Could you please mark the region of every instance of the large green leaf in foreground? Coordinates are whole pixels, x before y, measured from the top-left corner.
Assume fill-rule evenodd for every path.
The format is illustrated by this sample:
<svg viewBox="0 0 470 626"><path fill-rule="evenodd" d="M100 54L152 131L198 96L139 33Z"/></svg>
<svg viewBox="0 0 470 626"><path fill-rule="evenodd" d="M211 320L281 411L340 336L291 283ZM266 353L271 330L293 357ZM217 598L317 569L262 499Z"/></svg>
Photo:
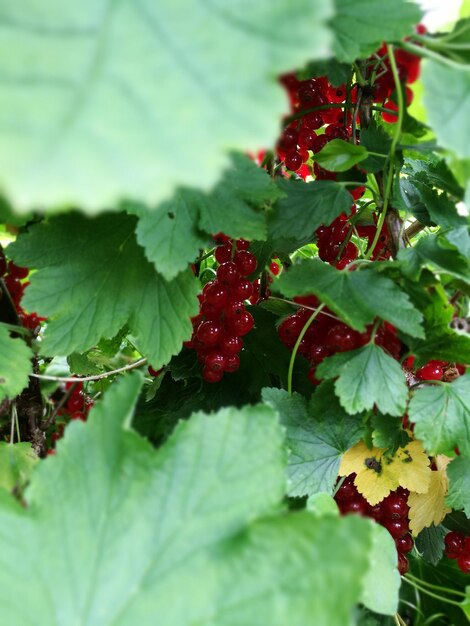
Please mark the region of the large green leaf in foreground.
<svg viewBox="0 0 470 626"><path fill-rule="evenodd" d="M128 626L133 623L142 626L222 626L266 624L273 626L326 626L351 624L351 606L366 594L369 608L392 613L396 610L398 575L392 555L395 549L391 539L384 536L378 562L375 556L376 530L371 522L355 517L316 517L307 512L285 513L280 509L284 488L283 434L272 409L258 405L240 410L228 408L211 415L199 413L179 425L164 447L157 452L128 426L140 384L139 377L132 374L111 389L103 402L91 412L88 424L73 422L59 446L57 455L43 462L34 475L26 495L27 509L20 506L11 496L0 496L0 603L4 623L10 626ZM374 562L391 583L387 601L374 599L361 590Z"/></svg>
<svg viewBox="0 0 470 626"><path fill-rule="evenodd" d="M167 363L171 356L179 352L183 341L191 337L192 327L189 317L198 312L197 282L189 270L180 274L171 282L165 281L145 258L143 250L137 245L134 234L136 219L132 216L109 214L91 220L76 214L67 214L34 226L7 249L21 265L39 269L32 276L23 301L24 306L50 319L40 349L47 355L68 355L75 351L85 351L97 343L102 337L111 338L127 323L134 336L139 339L151 363L157 366Z"/></svg>
<svg viewBox="0 0 470 626"><path fill-rule="evenodd" d="M254 150L274 144L280 118L286 109L286 97L276 80L276 75L302 65L307 59L328 56L331 36L325 22L333 15L332 0L277 0L192 2L188 0L121 0L83 0L65 8L60 0L31 0L26 3L3 0L1 11L2 102L0 108L0 184L19 209L73 204L89 211L103 210L124 197L135 198L151 204L169 197L178 184L206 188L215 181L226 162L226 149Z"/></svg>
<svg viewBox="0 0 470 626"><path fill-rule="evenodd" d="M0 325L0 401L8 397L13 398L19 394L28 384L28 375L32 370L31 359L33 355L30 349L22 339L10 337L8 329L4 326Z"/></svg>

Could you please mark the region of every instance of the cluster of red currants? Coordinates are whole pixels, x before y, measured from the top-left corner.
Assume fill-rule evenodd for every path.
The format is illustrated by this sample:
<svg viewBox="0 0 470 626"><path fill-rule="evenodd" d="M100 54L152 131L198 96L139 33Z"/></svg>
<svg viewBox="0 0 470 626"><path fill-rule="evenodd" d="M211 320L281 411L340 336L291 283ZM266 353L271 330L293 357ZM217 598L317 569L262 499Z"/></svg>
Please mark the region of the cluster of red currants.
<svg viewBox="0 0 470 626"><path fill-rule="evenodd" d="M61 422L56 421L55 427L50 436L51 446L46 454L51 455L56 454L55 445L56 442L63 437L65 427L70 421L77 420L86 421L89 410L94 406L94 401L87 395L83 391L83 383L79 382L78 383L68 382L65 385L65 392L67 399L64 405L57 410L57 416ZM64 396L58 401L63 402Z"/></svg>
<svg viewBox="0 0 470 626"><path fill-rule="evenodd" d="M367 239L367 250L372 245L378 228L374 225L357 225L353 227L347 220L357 211L353 204L349 217L344 212L339 216L328 226L321 225L316 231L318 249L319 257L324 261L333 265L338 269L344 269L357 258L359 252L357 246L349 240L353 231L358 237ZM384 260L390 258L390 253L387 247L389 239L388 231L385 224L382 228L380 236L370 256L371 260Z"/></svg>
<svg viewBox="0 0 470 626"><path fill-rule="evenodd" d="M308 359L310 363L309 378L312 384L317 385L321 382L315 378L316 368L323 359L337 352L343 352L360 348L371 340L372 326L367 328L365 332L359 333L337 319L326 306L308 327L298 347L298 353ZM302 305L296 313L284 318L278 328L278 334L281 340L287 348L293 349L303 329L313 312L320 304L318 299L314 296L294 297L295 302ZM378 345L382 347L395 359L399 359L402 351L402 344L397 336L395 327L385 321L377 330L374 341Z"/></svg>
<svg viewBox="0 0 470 626"><path fill-rule="evenodd" d="M202 378L209 383L219 382L225 373L232 373L238 370L240 363L239 354L243 346L242 337L252 330L255 322L250 312L246 310L246 303L253 296L254 290L253 283L247 278L257 269L257 258L248 250L249 242L243 239L232 240L224 235L218 234L214 238L219 244L215 250L215 259L219 265L216 272L216 278L205 285L199 298L200 304L200 313L192 319L193 331L192 340L184 345L196 350L199 361L203 364Z"/></svg>
<svg viewBox="0 0 470 626"><path fill-rule="evenodd" d="M470 573L470 536L466 536L462 533L457 531L451 531L446 535L444 540L445 546L445 555L451 559L456 559L459 569L464 573Z"/></svg>
<svg viewBox="0 0 470 626"><path fill-rule="evenodd" d="M369 65L371 69L377 77L373 85L373 101L379 103L383 103L385 109L393 112L382 112L382 117L385 122L394 123L397 121L397 114L398 108L396 102L391 99L392 94L396 89L386 46L382 45L380 49L369 59ZM419 78L421 57L415 55L403 49L395 49L394 56L400 82L405 88L405 96L407 101L407 105L411 104L413 97L413 93L407 85L414 83ZM421 24L416 27L417 34L426 34L426 28ZM352 101L355 101L354 92L352 95Z"/></svg>
<svg viewBox="0 0 470 626"><path fill-rule="evenodd" d="M423 366L417 369L414 373L415 376L421 380L426 381L433 381L442 380L445 375L447 368L452 365L448 362L437 360L430 360ZM403 367L405 370L412 371L413 369L415 358L414 356L408 356L403 363ZM463 364L455 364L455 368L458 375L463 375L466 370L466 366Z"/></svg>
<svg viewBox="0 0 470 626"><path fill-rule="evenodd" d="M333 87L325 76L303 80L298 80L294 73L281 76L280 81L287 90L291 106L291 112L297 117L284 128L276 147L277 154L288 170L296 172L304 179L312 173L307 163L310 157L309 150L316 154L331 140L339 138L347 141L350 137L352 117L350 113L346 114L338 104L344 102L346 97L346 86ZM316 163L313 166L313 174L318 179L336 179L336 174L325 170ZM364 188L360 188L353 196L357 198L362 195ZM315 132L326 124L328 125L320 135ZM329 108L329 104L335 105Z"/></svg>
<svg viewBox="0 0 470 626"><path fill-rule="evenodd" d="M413 539L409 531L408 513L409 509L407 502L409 492L401 487L392 492L377 505L371 506L359 492L354 484L355 474L351 474L345 478L344 482L340 485L335 495L335 499L342 514L354 513L374 519L378 523L385 527L394 539L398 555L398 569L401 575L405 574L409 568L409 562L405 555L411 551L414 545Z"/></svg>
<svg viewBox="0 0 470 626"><path fill-rule="evenodd" d="M5 286L17 311L18 317L22 325L31 330L35 330L38 326L45 318L40 317L35 313L26 313L20 304L24 291L28 283L20 282L27 277L30 269L18 266L11 261L7 261L2 250L0 248L0 277L4 280Z"/></svg>

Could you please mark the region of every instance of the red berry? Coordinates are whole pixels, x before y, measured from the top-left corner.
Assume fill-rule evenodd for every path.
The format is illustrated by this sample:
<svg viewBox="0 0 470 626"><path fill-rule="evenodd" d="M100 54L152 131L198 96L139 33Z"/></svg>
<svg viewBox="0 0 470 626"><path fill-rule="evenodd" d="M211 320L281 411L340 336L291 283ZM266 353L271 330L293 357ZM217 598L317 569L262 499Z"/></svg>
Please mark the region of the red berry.
<svg viewBox="0 0 470 626"><path fill-rule="evenodd" d="M162 373L163 369L164 368L158 369L160 370L155 370L152 366L148 366L148 370L149 374L153 377L157 377Z"/></svg>
<svg viewBox="0 0 470 626"><path fill-rule="evenodd" d="M252 316L249 312L245 312L235 318L231 318L229 321L229 330L236 336L240 337L246 334L251 331L254 325L254 320Z"/></svg>
<svg viewBox="0 0 470 626"><path fill-rule="evenodd" d="M342 501L352 500L354 498L358 495L357 489L353 483L344 482L339 488L335 496L336 499Z"/></svg>
<svg viewBox="0 0 470 626"><path fill-rule="evenodd" d="M415 375L422 380L441 380L444 373L444 371L440 361L430 361L424 366L418 369Z"/></svg>
<svg viewBox="0 0 470 626"><path fill-rule="evenodd" d="M243 303L239 302L233 302L227 306L224 310L225 315L227 319L240 317L241 315L245 313L245 307Z"/></svg>
<svg viewBox="0 0 470 626"><path fill-rule="evenodd" d="M225 355L221 352L217 351L209 352L205 358L205 367L215 372L222 371L225 366L226 359Z"/></svg>
<svg viewBox="0 0 470 626"><path fill-rule="evenodd" d="M74 411L71 415L71 420L75 420L86 421L87 418L86 417L85 413L82 411Z"/></svg>
<svg viewBox="0 0 470 626"><path fill-rule="evenodd" d="M353 350L356 346L358 338L358 333L344 324L340 323L331 327L325 339L325 344L335 350L340 352L345 351Z"/></svg>
<svg viewBox="0 0 470 626"><path fill-rule="evenodd" d="M404 554L410 552L414 546L414 542L411 534L408 533L402 537L395 540L396 547L398 552Z"/></svg>
<svg viewBox="0 0 470 626"><path fill-rule="evenodd" d="M215 251L215 258L219 264L221 264L230 261L232 258L232 245L229 241L223 245L217 247Z"/></svg>
<svg viewBox="0 0 470 626"><path fill-rule="evenodd" d="M255 256L250 252L245 250L237 251L234 257L234 262L238 270L242 276L247 276L253 273L256 269L257 265L257 261Z"/></svg>
<svg viewBox="0 0 470 626"><path fill-rule="evenodd" d="M213 306L211 303L203 302L200 309L202 315L206 320L217 321L219 320L222 312L222 310Z"/></svg>
<svg viewBox="0 0 470 626"><path fill-rule="evenodd" d="M223 370L218 371L214 371L206 367L204 367L202 371L202 376L205 381L209 383L216 383L220 381L223 377Z"/></svg>
<svg viewBox="0 0 470 626"><path fill-rule="evenodd" d="M383 526L387 529L394 539L402 538L408 531L408 520L399 519L397 520L388 520L384 521Z"/></svg>
<svg viewBox="0 0 470 626"><path fill-rule="evenodd" d="M245 279L241 279L234 283L230 287L230 296L234 301L241 302L248 300L252 296L253 292L253 286L251 282Z"/></svg>
<svg viewBox="0 0 470 626"><path fill-rule="evenodd" d="M324 124L323 119L321 115L321 111L316 112L312 112L307 114L302 117L302 126L311 130L316 130L320 128Z"/></svg>
<svg viewBox="0 0 470 626"><path fill-rule="evenodd" d="M403 496L396 493L392 493L382 501L382 507L384 512L384 516L394 520L399 519L404 519L407 517L409 509L407 502L407 498Z"/></svg>
<svg viewBox="0 0 470 626"><path fill-rule="evenodd" d="M369 505L365 499L356 497L354 499L347 501L341 506L341 510L343 514L352 513L358 514L363 516L367 515L369 509Z"/></svg>
<svg viewBox="0 0 470 626"><path fill-rule="evenodd" d="M23 286L20 281L17 277L8 274L5 280L5 284L12 299L16 303L20 301L23 291Z"/></svg>
<svg viewBox="0 0 470 626"><path fill-rule="evenodd" d="M316 366L312 366L309 370L308 372L308 376L309 380L312 385L317 386L321 384L321 380L317 379L316 376Z"/></svg>
<svg viewBox="0 0 470 626"><path fill-rule="evenodd" d="M232 284L236 282L240 279L240 275L237 266L234 262L230 261L221 264L217 270L217 278L223 283L228 284Z"/></svg>
<svg viewBox="0 0 470 626"><path fill-rule="evenodd" d="M402 553L398 552L398 570L401 576L407 573L409 569L409 562L408 560Z"/></svg>
<svg viewBox="0 0 470 626"><path fill-rule="evenodd" d="M226 357L225 362L224 371L230 373L232 373L238 370L240 366L240 359L238 355L239 354L231 354Z"/></svg>
<svg viewBox="0 0 470 626"><path fill-rule="evenodd" d="M318 364L323 361L326 357L331 355L332 351L328 346L322 345L312 344L310 348L308 356L310 360L313 364Z"/></svg>
<svg viewBox="0 0 470 626"><path fill-rule="evenodd" d="M300 130L298 138L298 144L300 148L306 149L310 149L316 139L316 135L313 130L304 127Z"/></svg>
<svg viewBox="0 0 470 626"><path fill-rule="evenodd" d="M224 336L221 340L219 345L221 350L225 355L225 356L239 353L243 347L243 343L242 339L238 336Z"/></svg>
<svg viewBox="0 0 470 626"><path fill-rule="evenodd" d="M285 164L288 169L292 171L298 171L302 165L303 161L302 155L296 150L294 151L290 151L286 154L285 159Z"/></svg>
<svg viewBox="0 0 470 626"><path fill-rule="evenodd" d="M205 321L200 324L197 330L196 336L199 341L206 346L215 345L218 341L222 333L222 327L220 323L213 321Z"/></svg>
<svg viewBox="0 0 470 626"><path fill-rule="evenodd" d="M470 551L465 550L467 551L462 552L457 558L457 564L460 570L464 573L470 573Z"/></svg>
<svg viewBox="0 0 470 626"><path fill-rule="evenodd" d="M242 238L240 238L236 240L236 246L237 250L248 250L250 245L250 241L247 240Z"/></svg>
<svg viewBox="0 0 470 626"><path fill-rule="evenodd" d="M270 263L269 268L269 269L274 276L276 276L280 273L281 269L281 267L274 261Z"/></svg>
<svg viewBox="0 0 470 626"><path fill-rule="evenodd" d="M288 127L282 132L279 142L279 146L285 151L296 148L297 142L298 132L293 128Z"/></svg>
<svg viewBox="0 0 470 626"><path fill-rule="evenodd" d="M327 90L327 96L330 102L336 103L343 102L346 96L346 89L345 85L338 86L340 87L335 87L329 86Z"/></svg>
<svg viewBox="0 0 470 626"><path fill-rule="evenodd" d="M18 266L11 261L8 264L8 271L9 275L15 278L22 279L26 278L27 277L29 273L29 269L27 268L22 267Z"/></svg>
<svg viewBox="0 0 470 626"><path fill-rule="evenodd" d="M83 408L84 399L82 393L80 392L77 394L74 392L67 402L67 410L71 413L77 411L81 411Z"/></svg>
<svg viewBox="0 0 470 626"><path fill-rule="evenodd" d="M216 308L223 308L228 303L229 299L229 291L225 285L217 281L213 281L210 283L206 284L203 291L203 295L206 303L210 304Z"/></svg>
<svg viewBox="0 0 470 626"><path fill-rule="evenodd" d="M278 328L278 333L281 341L288 347L293 347L305 323L300 316L296 315L291 315L282 321Z"/></svg>
<svg viewBox="0 0 470 626"><path fill-rule="evenodd" d="M396 123L397 119L398 119L397 114L398 116L398 107L396 103L391 100L387 100L384 104L385 108L395 112L397 113L382 112L382 117L385 122L390 123Z"/></svg>
<svg viewBox="0 0 470 626"><path fill-rule="evenodd" d="M448 558L454 559L464 550L465 546L465 536L461 533L457 531L451 531L444 537L445 549L445 553Z"/></svg>

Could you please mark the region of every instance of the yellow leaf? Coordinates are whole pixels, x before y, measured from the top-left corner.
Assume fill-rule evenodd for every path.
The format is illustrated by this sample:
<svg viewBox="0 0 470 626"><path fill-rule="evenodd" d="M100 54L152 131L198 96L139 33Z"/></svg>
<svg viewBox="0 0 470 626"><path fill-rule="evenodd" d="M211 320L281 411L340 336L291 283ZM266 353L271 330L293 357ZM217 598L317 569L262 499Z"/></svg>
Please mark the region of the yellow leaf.
<svg viewBox="0 0 470 626"><path fill-rule="evenodd" d="M409 511L410 529L413 535L417 535L423 528L441 523L447 513L451 511L445 504L445 499L448 489L448 481L445 469L431 471L431 479L428 491L425 493L410 493L408 499Z"/></svg>
<svg viewBox="0 0 470 626"><path fill-rule="evenodd" d="M396 490L400 486L406 489L425 494L429 488L432 472L429 466L429 460L420 442L412 441L405 446L399 449L393 457L386 454L387 449L374 448L370 449L361 441L345 453L340 464L339 475L343 476L356 473L354 483L359 491L372 506L379 503L392 491Z"/></svg>

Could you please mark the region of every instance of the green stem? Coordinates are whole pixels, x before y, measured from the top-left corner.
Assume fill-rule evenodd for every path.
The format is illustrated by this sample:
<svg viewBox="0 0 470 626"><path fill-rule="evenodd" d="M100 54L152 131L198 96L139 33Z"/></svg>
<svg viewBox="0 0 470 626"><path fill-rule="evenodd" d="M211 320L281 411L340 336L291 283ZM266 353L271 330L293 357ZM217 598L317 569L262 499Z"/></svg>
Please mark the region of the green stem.
<svg viewBox="0 0 470 626"><path fill-rule="evenodd" d="M417 34L412 37L412 41L417 41L427 47L427 48L439 50L470 50L470 43L465 43L448 41L445 37L441 38L435 38L419 35ZM453 37L455 35L452 33Z"/></svg>
<svg viewBox="0 0 470 626"><path fill-rule="evenodd" d="M338 491L346 479L346 475L344 476L342 476L338 482L332 494L333 499L336 495Z"/></svg>
<svg viewBox="0 0 470 626"><path fill-rule="evenodd" d="M292 385L293 371L295 360L300 344L308 329L311 324L326 305L322 304L315 310L304 325L294 346L291 356L288 371L288 394L291 395L292 393Z"/></svg>
<svg viewBox="0 0 470 626"><path fill-rule="evenodd" d="M398 116L389 152L388 161L389 162L388 173L383 199L382 212L379 219L376 232L372 243L369 249L366 253L365 258L369 260L378 242L386 217L392 186L394 171L394 158L396 149L400 138L404 115L404 104L402 87L400 81L392 45L387 43L387 51L397 94Z"/></svg>
<svg viewBox="0 0 470 626"><path fill-rule="evenodd" d="M417 56L424 58L428 58L437 61L454 69L458 69L460 70L469 68L469 66L452 60L442 55L437 53L430 49L413 44L409 42L395 42L396 47L403 49Z"/></svg>
<svg viewBox="0 0 470 626"><path fill-rule="evenodd" d="M395 110L387 109L386 107L379 105L376 104L371 106L371 109L374 110L382 112L390 113L391 114L396 115L397 112Z"/></svg>
<svg viewBox="0 0 470 626"><path fill-rule="evenodd" d="M369 342L368 343L373 345L375 344L375 340L378 329L381 323L381 319L377 319L374 323Z"/></svg>
<svg viewBox="0 0 470 626"><path fill-rule="evenodd" d="M453 594L461 597L466 599L466 594L462 592L455 589L452 589L433 584L418 578L409 573L407 573L405 577L423 586L439 591L446 593Z"/></svg>
<svg viewBox="0 0 470 626"><path fill-rule="evenodd" d="M406 576L403 576L402 579L403 580L421 592L441 602L456 606L462 608L461 603L451 599L443 597L428 590Z"/></svg>

